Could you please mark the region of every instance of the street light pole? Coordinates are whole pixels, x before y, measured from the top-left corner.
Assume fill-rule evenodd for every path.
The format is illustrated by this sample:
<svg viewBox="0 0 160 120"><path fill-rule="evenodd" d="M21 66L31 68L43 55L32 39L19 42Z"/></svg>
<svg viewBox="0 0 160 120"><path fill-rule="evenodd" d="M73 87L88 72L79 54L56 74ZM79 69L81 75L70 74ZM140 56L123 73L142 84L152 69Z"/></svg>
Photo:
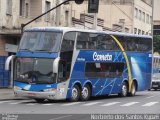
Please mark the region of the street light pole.
<svg viewBox="0 0 160 120"><path fill-rule="evenodd" d="M97 28L97 13L94 13L94 17L93 28L94 29L96 30Z"/></svg>

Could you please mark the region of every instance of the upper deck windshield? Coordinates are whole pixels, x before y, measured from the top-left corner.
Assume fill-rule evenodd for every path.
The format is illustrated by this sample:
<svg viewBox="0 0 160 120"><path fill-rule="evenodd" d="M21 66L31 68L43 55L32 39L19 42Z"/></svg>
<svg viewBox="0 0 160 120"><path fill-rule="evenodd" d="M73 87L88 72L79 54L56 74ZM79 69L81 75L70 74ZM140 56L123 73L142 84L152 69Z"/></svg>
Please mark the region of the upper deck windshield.
<svg viewBox="0 0 160 120"><path fill-rule="evenodd" d="M19 48L20 51L44 51L53 52L57 52L59 51L62 35L62 33L58 32L35 32L31 31L33 32L25 32L22 37Z"/></svg>

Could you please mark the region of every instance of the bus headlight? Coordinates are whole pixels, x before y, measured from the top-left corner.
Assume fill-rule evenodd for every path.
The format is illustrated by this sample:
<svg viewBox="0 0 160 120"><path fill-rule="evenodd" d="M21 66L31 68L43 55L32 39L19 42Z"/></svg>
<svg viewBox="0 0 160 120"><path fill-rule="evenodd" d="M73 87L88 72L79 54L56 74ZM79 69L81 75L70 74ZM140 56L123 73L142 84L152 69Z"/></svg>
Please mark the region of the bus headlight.
<svg viewBox="0 0 160 120"><path fill-rule="evenodd" d="M14 85L14 90L22 90L22 88L15 86Z"/></svg>
<svg viewBox="0 0 160 120"><path fill-rule="evenodd" d="M57 90L52 88L50 89L45 89L42 91L47 92L56 92Z"/></svg>

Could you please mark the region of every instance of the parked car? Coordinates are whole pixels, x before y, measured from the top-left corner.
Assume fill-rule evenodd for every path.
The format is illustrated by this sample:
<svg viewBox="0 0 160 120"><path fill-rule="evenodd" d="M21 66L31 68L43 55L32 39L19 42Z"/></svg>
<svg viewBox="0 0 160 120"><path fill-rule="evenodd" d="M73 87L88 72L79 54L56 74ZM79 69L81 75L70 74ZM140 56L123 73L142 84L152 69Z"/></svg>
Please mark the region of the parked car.
<svg viewBox="0 0 160 120"><path fill-rule="evenodd" d="M151 89L158 90L156 89L160 89L160 73L154 73L152 77L152 82Z"/></svg>

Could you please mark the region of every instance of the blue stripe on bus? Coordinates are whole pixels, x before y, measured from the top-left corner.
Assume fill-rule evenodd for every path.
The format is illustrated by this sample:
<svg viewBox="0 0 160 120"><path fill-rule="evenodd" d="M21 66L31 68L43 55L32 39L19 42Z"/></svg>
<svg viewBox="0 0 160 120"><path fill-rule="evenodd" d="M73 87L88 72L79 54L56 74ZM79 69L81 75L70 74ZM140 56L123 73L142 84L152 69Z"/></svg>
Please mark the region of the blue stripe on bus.
<svg viewBox="0 0 160 120"><path fill-rule="evenodd" d="M33 57L42 58L40 57L47 58L57 58L58 57L58 53L44 53L40 52L42 53L38 52L37 53L35 52L17 52L16 56L19 57Z"/></svg>
<svg viewBox="0 0 160 120"><path fill-rule="evenodd" d="M41 92L46 89L50 89L53 88L57 89L57 84L31 84L25 83L14 81L14 86L17 86L23 90L32 91L41 91Z"/></svg>

